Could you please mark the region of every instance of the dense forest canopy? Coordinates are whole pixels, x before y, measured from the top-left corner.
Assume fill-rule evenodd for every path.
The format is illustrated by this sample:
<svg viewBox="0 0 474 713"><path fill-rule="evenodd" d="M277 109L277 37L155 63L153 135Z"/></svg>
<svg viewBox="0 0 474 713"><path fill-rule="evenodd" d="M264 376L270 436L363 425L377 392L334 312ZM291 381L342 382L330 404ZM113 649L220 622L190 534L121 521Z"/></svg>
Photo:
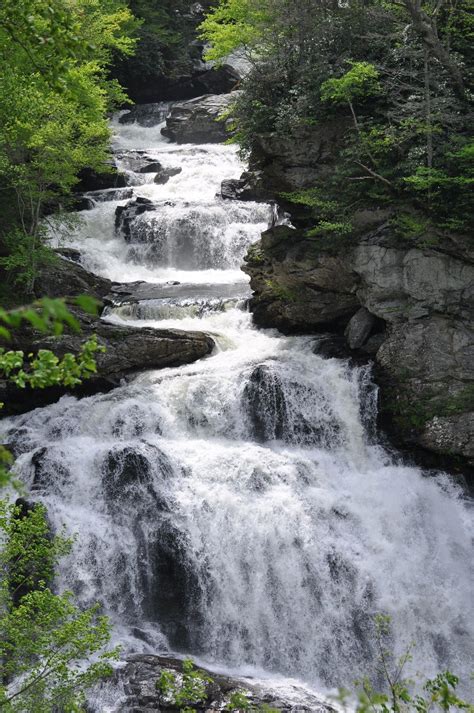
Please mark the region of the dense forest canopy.
<svg viewBox="0 0 474 713"><path fill-rule="evenodd" d="M254 68L243 84L244 92L235 109L239 143L250 152L257 148L258 136L274 132L283 136L297 135L306 128L338 124L344 137L336 170L324 183L293 197L296 202L307 205L316 221L315 233L333 238L351 231L351 215L358 208L391 204L403 205L398 228L401 233L415 237L434 228L464 233L473 225L472 201L474 144L472 138L473 21L472 2L404 0L397 2L375 0L340 3L322 0L223 0L207 17L200 30L211 45L207 57L219 61L237 47L244 47ZM411 207L422 211L423 217L413 215Z"/></svg>

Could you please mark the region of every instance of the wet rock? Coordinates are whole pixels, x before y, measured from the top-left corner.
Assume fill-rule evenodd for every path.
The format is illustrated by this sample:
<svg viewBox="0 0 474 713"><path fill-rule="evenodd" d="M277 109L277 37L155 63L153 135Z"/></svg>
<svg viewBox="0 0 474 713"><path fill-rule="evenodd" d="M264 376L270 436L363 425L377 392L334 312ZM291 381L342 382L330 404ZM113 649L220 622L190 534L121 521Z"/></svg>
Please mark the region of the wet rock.
<svg viewBox="0 0 474 713"><path fill-rule="evenodd" d="M181 173L183 168L179 167L173 167L175 168L169 167L171 168L162 168L156 175L154 179L154 183L159 185L163 185L167 183L170 178Z"/></svg>
<svg viewBox="0 0 474 713"><path fill-rule="evenodd" d="M143 580L145 614L153 621L159 621L161 630L165 635L171 646L176 650L199 649L199 642L193 640L199 618L201 590L198 575L189 558L190 544L171 517L164 514L160 518L153 541L148 543L149 560L147 573Z"/></svg>
<svg viewBox="0 0 474 713"><path fill-rule="evenodd" d="M366 343L375 324L376 320L373 314L370 313L366 308L362 307L353 315L348 324L345 331L345 336L351 349L358 349Z"/></svg>
<svg viewBox="0 0 474 713"><path fill-rule="evenodd" d="M277 374L265 365L259 365L254 369L244 390L243 396L244 408L252 423L255 437L260 441L264 441L283 438L287 433L287 414L283 387Z"/></svg>
<svg viewBox="0 0 474 713"><path fill-rule="evenodd" d="M73 207L74 210L77 211L92 210L95 206L95 202L90 197L86 196L82 196L74 200Z"/></svg>
<svg viewBox="0 0 474 713"><path fill-rule="evenodd" d="M91 191L102 190L112 188L119 188L127 186L127 180L126 175L118 171L115 166L114 162L111 158L110 163L110 168L108 172L98 173L88 168L83 169L79 174L79 181L75 188L77 193L85 193Z"/></svg>
<svg viewBox="0 0 474 713"><path fill-rule="evenodd" d="M184 102L174 104L166 120L166 128L162 128L162 134L171 140L180 144L187 143L201 144L206 143L220 143L229 138L230 119L219 121L219 117L228 109L237 96L236 91L230 94L222 95L206 95Z"/></svg>
<svg viewBox="0 0 474 713"><path fill-rule="evenodd" d="M143 197L138 197L129 202L124 206L117 206L115 213L115 230L121 233L126 241L130 242L132 238L132 225L138 216L143 214L143 213L155 211L157 206L153 201Z"/></svg>
<svg viewBox="0 0 474 713"><path fill-rule="evenodd" d="M200 332L186 332L179 330L161 330L113 325L86 314L76 308L70 307L82 327L80 332L65 333L58 337L51 337L38 334L27 328L17 331L14 340L9 344L11 349L20 349L26 353L34 353L41 349L51 349L61 358L67 352L78 353L84 341L96 333L99 344L105 347L106 351L96 355L97 374L72 391L79 395L88 395L101 391L106 391L119 385L123 377L135 371L143 369L154 369L190 363L211 353L214 343L210 337ZM5 402L4 415L20 413L55 401L69 389L62 387L54 387L41 390L20 389L0 380L0 399Z"/></svg>
<svg viewBox="0 0 474 713"><path fill-rule="evenodd" d="M183 705L175 705L157 689L156 683L164 671L174 674L179 682L183 671L183 661L167 656L158 656L142 654L137 654L126 657L126 665L117 670L112 681L103 683L102 687L106 692L108 700L113 699L116 691L116 706L113 713L145 713L150 710L159 713L179 713ZM293 690L297 703L291 700L291 692L287 689L284 694L279 690L272 690L271 684L254 681L250 678L238 679L204 670L204 674L207 679L205 697L202 702L193 704L193 709L198 713L210 713L224 710L228 707L232 693L238 692L243 693L252 707L259 708L263 705L285 713L334 713L335 709L306 690L294 686ZM89 713L101 713L97 705L90 701L88 708ZM97 696L100 700L100 690Z"/></svg>
<svg viewBox="0 0 474 713"><path fill-rule="evenodd" d="M161 163L156 161L151 161L153 162L148 163L140 168L138 172L142 174L159 172L163 170L163 167Z"/></svg>
<svg viewBox="0 0 474 713"><path fill-rule="evenodd" d="M159 170L162 168L161 164L155 158L151 156L144 150L138 149L117 153L116 158L124 168L130 171L140 173L148 173L148 165L152 164L159 167L152 169L152 171Z"/></svg>
<svg viewBox="0 0 474 713"><path fill-rule="evenodd" d="M33 476L32 491L47 489L53 479L56 484L67 483L70 479L71 475L68 469L64 464L64 455L60 450L50 446L48 447L43 447L35 451L31 459L31 463L34 475Z"/></svg>
<svg viewBox="0 0 474 713"><path fill-rule="evenodd" d="M144 127L152 127L160 124L165 120L167 113L168 115L170 105L162 103L150 103L136 104L131 110L126 113L121 115L119 119L119 123L124 124L131 124L136 123Z"/></svg>
<svg viewBox="0 0 474 713"><path fill-rule="evenodd" d="M323 334L315 339L314 352L323 358L331 358L346 359L350 354L346 339L342 335L332 334Z"/></svg>
<svg viewBox="0 0 474 713"><path fill-rule="evenodd" d="M79 197L74 201L73 208L77 211L90 210L96 207L98 203L132 198L133 194L133 188L111 188L95 191L91 191Z"/></svg>
<svg viewBox="0 0 474 713"><path fill-rule="evenodd" d="M228 200L257 201L268 201L273 198L272 194L263 187L262 182L262 176L261 172L246 172L242 174L240 179L227 179L222 182L221 187L221 195L223 199Z"/></svg>

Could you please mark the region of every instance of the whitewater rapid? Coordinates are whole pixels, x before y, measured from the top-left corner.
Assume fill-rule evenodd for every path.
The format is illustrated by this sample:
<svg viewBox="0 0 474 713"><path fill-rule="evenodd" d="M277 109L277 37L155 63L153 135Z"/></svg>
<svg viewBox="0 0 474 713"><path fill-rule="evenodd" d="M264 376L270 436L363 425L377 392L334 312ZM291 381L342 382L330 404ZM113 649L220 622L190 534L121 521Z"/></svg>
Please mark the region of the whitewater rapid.
<svg viewBox="0 0 474 713"><path fill-rule="evenodd" d="M129 243L114 229L116 208L130 199L99 200L66 243L79 250L84 267L119 282L182 283L178 287L167 285L151 300L108 308L103 318L111 322L206 331L217 343L212 356L187 366L143 373L108 394L81 399L65 396L58 403L6 421L8 440L15 443L18 471L34 497L45 503L52 522L78 535L72 554L62 565L59 586L73 589L83 606L99 600L115 625L115 638L129 651L178 651L220 668L296 677L320 689L349 684L360 674L371 673L376 655L373 616L380 612L392 616L392 646L398 655L414 640L412 670L429 675L448 668L468 681L474 643L472 608L472 509L462 490L445 474L426 473L403 464L374 439L377 399L369 367L352 367L346 361L319 357L317 337L285 337L273 330L255 330L247 308L248 278L239 270L246 250L273 218L271 205L222 201L217 195L221 180L238 176L243 169L234 146L176 146L163 140L157 128L115 124L115 149L119 166L130 166L126 153L140 149L167 167L183 169L165 185L153 184L153 175L129 171L134 194L153 200L157 209L137 218Z"/></svg>

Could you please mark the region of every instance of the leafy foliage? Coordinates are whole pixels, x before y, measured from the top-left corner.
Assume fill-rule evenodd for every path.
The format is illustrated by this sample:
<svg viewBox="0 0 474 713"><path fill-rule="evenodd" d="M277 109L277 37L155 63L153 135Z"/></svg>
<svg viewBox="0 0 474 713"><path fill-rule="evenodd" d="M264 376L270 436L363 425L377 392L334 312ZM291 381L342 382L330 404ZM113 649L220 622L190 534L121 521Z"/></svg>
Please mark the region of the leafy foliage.
<svg viewBox="0 0 474 713"><path fill-rule="evenodd" d="M83 344L80 355L66 353L61 360L51 350L40 350L37 355L29 354L26 362L23 351L0 349L0 376L22 388L28 385L34 388L43 388L56 385L73 386L96 373L95 353L104 351L104 347L98 344L95 335ZM80 327L79 323L69 310L64 300L44 298L29 306L10 311L0 308L0 339L9 340L11 336L11 330L19 327L26 322L39 332L60 335L66 325L74 331L79 331ZM10 469L13 461L12 456L6 448L0 445L0 488L11 481ZM84 295L76 298L75 303L82 309L91 314L97 314L98 304L94 298Z"/></svg>
<svg viewBox="0 0 474 713"><path fill-rule="evenodd" d="M110 661L118 656L116 650L103 651L110 638L110 627L106 618L99 615L98 606L81 612L73 603L71 593L56 594L50 588L57 562L70 550L71 541L62 535L52 536L44 508L39 505L28 507L23 503L11 506L0 500L0 565L2 574L0 580L0 708L7 713L23 713L28 710L37 713L51 713L58 710L71 713L82 709L86 690L98 680L111 673ZM93 653L95 657L94 663L85 663Z"/></svg>
<svg viewBox="0 0 474 713"><path fill-rule="evenodd" d="M346 690L340 690L338 701L346 708L347 704L358 713L425 713L438 711L445 713L452 710L474 712L474 705L460 698L456 691L459 681L455 675L448 671L440 673L433 678L425 681L419 690L413 680L405 677L406 666L411 659L411 652L413 645L397 660L387 647L387 643L390 638L391 628L390 616L377 615L375 619L378 654L377 672L385 684L385 690L378 691L367 677L356 682L355 698L356 702L354 707L354 697Z"/></svg>
<svg viewBox="0 0 474 713"><path fill-rule="evenodd" d="M78 172L85 167L99 171L104 169L108 156L110 135L106 118L107 112L118 102L123 102L125 97L117 82L107 79L107 69L115 52L130 54L134 44L129 35L135 25L131 13L120 0L77 0L73 3L63 0L5 0L0 7L0 55L3 70L0 80L0 176L2 187L0 206L4 217L0 231L0 265L22 282L27 293L32 291L38 267L45 257L45 232L41 222L44 207L52 208L67 197L78 180Z"/></svg>
<svg viewBox="0 0 474 713"><path fill-rule="evenodd" d="M97 352L105 351L105 348L97 343L97 338L93 336L83 344L78 355L66 353L61 359L49 350L42 349L38 351L36 355L29 355L26 363L24 351L5 351L0 348L0 376L5 376L18 387L23 388L27 385L33 388L44 388L59 385L71 387L80 384L83 379L89 377L96 372L96 364L94 356Z"/></svg>
<svg viewBox="0 0 474 713"><path fill-rule="evenodd" d="M188 706L200 703L205 700L207 693L207 685L212 682L205 672L195 668L193 661L190 659L184 659L182 666L182 675L181 680L171 671L167 670L163 670L156 685L158 690L162 693L165 698L181 708L182 713L194 710Z"/></svg>
<svg viewBox="0 0 474 713"><path fill-rule="evenodd" d="M202 24L203 36L213 44L209 56L222 59L229 51L243 44L255 67L242 84L243 92L232 114L237 122L237 139L256 161L261 152L258 136L270 134L307 142L330 127L339 127L338 153L334 155L334 169L312 188L328 201L340 203L342 215L319 218L332 224L351 223L351 213L384 205L407 206L425 214L434 229L467 233L474 222L472 195L473 162L472 143L472 100L473 56L469 41L474 31L470 0L453 4L448 0L401 0L336 3L325 0L221 0Z"/></svg>

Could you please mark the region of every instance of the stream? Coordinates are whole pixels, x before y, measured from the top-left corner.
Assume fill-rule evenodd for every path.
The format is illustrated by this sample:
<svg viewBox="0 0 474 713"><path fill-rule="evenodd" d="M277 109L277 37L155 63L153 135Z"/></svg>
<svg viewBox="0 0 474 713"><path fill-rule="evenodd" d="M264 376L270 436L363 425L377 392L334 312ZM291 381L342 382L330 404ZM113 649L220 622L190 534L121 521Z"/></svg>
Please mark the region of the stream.
<svg viewBox="0 0 474 713"><path fill-rule="evenodd" d="M359 675L371 671L376 657L373 617L378 611L392 616L392 649L399 654L414 640L412 670L430 675L447 668L468 681L474 645L472 539L473 511L463 491L444 473L423 473L387 451L375 433L377 397L369 366L354 367L346 361L318 356L318 337L292 336L254 328L246 303L250 293L247 276L239 270L247 249L274 218L272 205L226 201L217 196L222 179L238 177L243 169L234 145L171 145L160 134L160 128L114 123L117 164L128 173L133 196L153 200L153 208L132 219L129 238L114 228L116 208L130 201L130 188L99 194L66 245L80 250L83 267L118 282L146 281L156 285L156 297L107 308L103 318L117 324L205 331L217 343L213 355L190 365L142 373L112 392L79 400L66 395L58 403L6 421L19 455L18 470L34 498L45 503L52 522L78 535L72 553L62 564L59 586L72 589L83 607L99 600L114 623L114 639L128 651L187 653L205 664L237 673L296 678L320 691L351 683ZM143 153L167 167L181 170L164 185L154 184L154 173L139 173Z"/></svg>

